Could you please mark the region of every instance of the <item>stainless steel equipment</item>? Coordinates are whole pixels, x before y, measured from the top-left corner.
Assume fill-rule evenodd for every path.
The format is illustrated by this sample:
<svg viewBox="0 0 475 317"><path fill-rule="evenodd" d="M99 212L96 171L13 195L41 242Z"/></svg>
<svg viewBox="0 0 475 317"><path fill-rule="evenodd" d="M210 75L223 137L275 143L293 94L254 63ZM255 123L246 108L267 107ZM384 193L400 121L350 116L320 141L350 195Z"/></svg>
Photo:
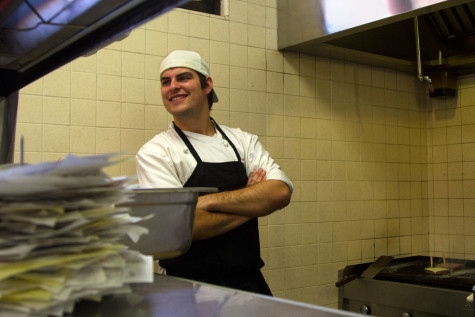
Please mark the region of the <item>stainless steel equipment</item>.
<svg viewBox="0 0 475 317"><path fill-rule="evenodd" d="M280 298L262 295L188 280L166 275L155 274L154 283L132 285L133 293L103 297L101 302L93 301L82 301L76 305L74 313L67 317L166 317L170 316L177 317L203 317L212 316L235 317L249 316L282 317L296 316L301 317L359 317L357 314L326 307L313 305Z"/></svg>
<svg viewBox="0 0 475 317"><path fill-rule="evenodd" d="M114 0L108 1L86 0L5 0L0 2L0 96L6 96L55 69L95 49L102 47L119 38L134 28L163 13L187 1L184 0Z"/></svg>
<svg viewBox="0 0 475 317"><path fill-rule="evenodd" d="M420 53L424 69L441 64L439 52L442 56L442 63L454 68L457 74L473 73L475 69L475 2L471 0L390 0L359 1L349 0L308 0L304 1L278 0L278 48L313 55L339 59L415 73L417 69L417 59L414 26L414 19L418 18L420 38Z"/></svg>
<svg viewBox="0 0 475 317"><path fill-rule="evenodd" d="M105 1L91 0L1 0L0 5L0 104L2 115L0 119L0 125L3 131L0 146L0 164L13 162L13 149L16 120L18 90L41 77L73 60L124 36L132 29L165 12L188 1L186 0L109 0Z"/></svg>
<svg viewBox="0 0 475 317"><path fill-rule="evenodd" d="M383 270L372 279L364 278L355 278L339 288L339 308L368 315L385 316L427 317L444 316L470 317L474 316L473 303L467 300L475 283L475 261L466 261L447 259L449 262L462 264L461 268L442 275L427 273L424 269L431 266L429 257L423 255L392 260ZM371 263L352 265L339 272L341 278L353 275L359 276ZM443 261L440 257L435 259L433 263L434 266Z"/></svg>
<svg viewBox="0 0 475 317"><path fill-rule="evenodd" d="M122 241L132 249L137 250L146 255L151 255L156 259L163 259L175 257L184 253L189 249L192 239L192 231L194 219L195 209L199 193L208 192L216 192L217 188L197 188L149 189L134 189L134 200L120 205L130 208L133 216L146 217L152 214L152 218L138 223L149 230L149 234L143 235L137 243L134 243L127 237Z"/></svg>

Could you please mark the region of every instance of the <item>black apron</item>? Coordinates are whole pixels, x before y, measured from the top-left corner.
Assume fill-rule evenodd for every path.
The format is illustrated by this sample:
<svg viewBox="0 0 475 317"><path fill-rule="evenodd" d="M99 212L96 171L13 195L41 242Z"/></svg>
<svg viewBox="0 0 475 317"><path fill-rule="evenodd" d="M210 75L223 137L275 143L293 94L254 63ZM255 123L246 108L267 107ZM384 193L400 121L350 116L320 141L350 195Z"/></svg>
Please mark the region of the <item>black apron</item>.
<svg viewBox="0 0 475 317"><path fill-rule="evenodd" d="M160 265L166 269L166 274L185 278L268 295L272 295L269 288L262 275L260 269L264 264L260 256L260 248L257 217L233 230L217 237L192 242L190 249L183 255L172 259L160 260ZM216 187L220 191L228 191L246 187L248 177L240 156L234 145L214 121L216 127L235 152L237 160L228 162L215 163L203 162L184 133L174 125L176 131L182 139L197 162L197 166L183 187Z"/></svg>

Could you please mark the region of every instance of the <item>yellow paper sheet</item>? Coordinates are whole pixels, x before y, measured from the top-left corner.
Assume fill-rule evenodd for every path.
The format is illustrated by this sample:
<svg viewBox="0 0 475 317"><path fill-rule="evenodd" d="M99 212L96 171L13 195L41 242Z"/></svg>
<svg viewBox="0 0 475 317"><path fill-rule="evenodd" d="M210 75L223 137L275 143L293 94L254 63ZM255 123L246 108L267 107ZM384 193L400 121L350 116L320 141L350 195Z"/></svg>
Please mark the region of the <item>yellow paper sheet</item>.
<svg viewBox="0 0 475 317"><path fill-rule="evenodd" d="M101 258L108 255L117 253L117 249L112 247L107 249L102 249L95 251L84 252L77 254L54 256L17 262L3 263L0 264L0 280L3 280L9 277L43 267L48 266L55 266L61 265L68 262L90 258Z"/></svg>
<svg viewBox="0 0 475 317"><path fill-rule="evenodd" d="M64 282L71 272L70 270L64 269L53 274L45 273L39 273L29 272L25 273L15 276L15 278L26 281L48 286L55 287L59 287L63 286Z"/></svg>
<svg viewBox="0 0 475 317"><path fill-rule="evenodd" d="M43 289L35 288L37 289L27 290L23 291L9 294L2 297L1 299L2 301L11 302L20 302L25 300L44 301L50 301L53 295L52 293Z"/></svg>

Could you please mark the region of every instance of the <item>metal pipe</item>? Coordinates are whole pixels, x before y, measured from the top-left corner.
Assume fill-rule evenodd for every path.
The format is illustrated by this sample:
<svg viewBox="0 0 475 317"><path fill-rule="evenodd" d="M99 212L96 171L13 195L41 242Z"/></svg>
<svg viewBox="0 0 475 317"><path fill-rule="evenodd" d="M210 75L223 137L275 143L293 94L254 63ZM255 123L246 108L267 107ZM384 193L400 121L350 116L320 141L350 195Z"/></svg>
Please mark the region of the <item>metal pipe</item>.
<svg viewBox="0 0 475 317"><path fill-rule="evenodd" d="M422 75L422 66L420 52L419 32L418 23L418 18L417 16L413 18L415 19L414 20L415 37L416 45L417 62L418 70L418 76L419 80L429 84L430 83L433 81L427 76Z"/></svg>

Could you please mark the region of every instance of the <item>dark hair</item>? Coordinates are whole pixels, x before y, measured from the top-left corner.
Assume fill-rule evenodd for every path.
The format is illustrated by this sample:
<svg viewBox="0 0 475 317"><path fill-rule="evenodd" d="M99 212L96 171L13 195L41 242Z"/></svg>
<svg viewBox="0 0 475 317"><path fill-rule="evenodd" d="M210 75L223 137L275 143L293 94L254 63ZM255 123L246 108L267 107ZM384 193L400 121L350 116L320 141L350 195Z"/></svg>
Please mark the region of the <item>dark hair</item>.
<svg viewBox="0 0 475 317"><path fill-rule="evenodd" d="M197 72L200 82L202 90L203 89L209 86L206 80L206 76L199 72ZM212 91L207 95L208 97L209 110L211 110L211 108L213 104L213 96Z"/></svg>

